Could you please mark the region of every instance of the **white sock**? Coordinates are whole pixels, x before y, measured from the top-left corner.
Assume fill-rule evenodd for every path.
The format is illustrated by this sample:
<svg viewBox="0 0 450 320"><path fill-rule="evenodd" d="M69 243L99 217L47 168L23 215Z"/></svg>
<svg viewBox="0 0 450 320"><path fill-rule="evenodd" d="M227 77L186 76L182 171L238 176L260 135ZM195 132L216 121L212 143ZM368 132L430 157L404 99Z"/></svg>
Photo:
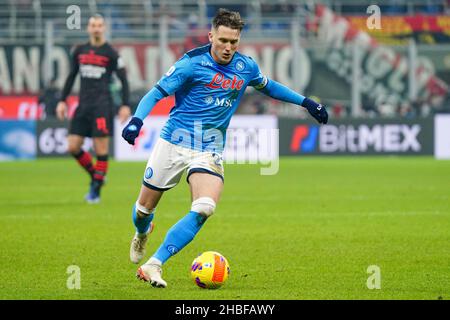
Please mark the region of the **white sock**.
<svg viewBox="0 0 450 320"><path fill-rule="evenodd" d="M146 265L147 264L153 264L155 265L162 266L162 262L159 259L152 257L147 261Z"/></svg>

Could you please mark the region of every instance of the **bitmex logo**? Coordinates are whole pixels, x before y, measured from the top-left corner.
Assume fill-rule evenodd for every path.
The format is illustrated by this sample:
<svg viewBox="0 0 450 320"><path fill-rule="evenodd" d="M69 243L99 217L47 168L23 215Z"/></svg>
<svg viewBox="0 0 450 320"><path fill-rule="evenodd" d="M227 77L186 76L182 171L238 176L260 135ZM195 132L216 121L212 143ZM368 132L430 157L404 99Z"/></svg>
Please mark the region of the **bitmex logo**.
<svg viewBox="0 0 450 320"><path fill-rule="evenodd" d="M291 142L290 149L292 153L310 153L314 152L327 153L363 153L368 151L386 153L420 152L422 147L419 136L422 131L421 124L377 124L373 125L361 124L354 125L342 124L340 125L329 125L317 126L299 125L294 127Z"/></svg>
<svg viewBox="0 0 450 320"><path fill-rule="evenodd" d="M315 150L317 144L317 140L319 133L319 127L317 126L299 125L294 128L290 146L291 152L296 153L301 153L299 152L306 153L311 152Z"/></svg>

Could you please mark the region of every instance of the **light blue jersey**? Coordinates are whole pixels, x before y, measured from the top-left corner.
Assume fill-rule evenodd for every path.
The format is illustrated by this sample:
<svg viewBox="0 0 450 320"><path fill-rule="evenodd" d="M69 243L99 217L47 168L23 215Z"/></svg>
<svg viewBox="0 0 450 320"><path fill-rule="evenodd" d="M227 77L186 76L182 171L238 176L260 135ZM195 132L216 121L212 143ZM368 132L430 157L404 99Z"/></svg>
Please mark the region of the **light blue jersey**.
<svg viewBox="0 0 450 320"><path fill-rule="evenodd" d="M268 84L268 79L261 72L256 62L249 57L236 52L230 62L225 65L217 64L210 53L211 46L207 45L189 51L168 70L155 87L165 96L175 94L175 105L170 112L170 117L161 132L161 137L171 143L197 150L217 152L222 152L225 144L225 135L232 116L236 110L247 86L252 86L258 89L262 89Z"/></svg>
<svg viewBox="0 0 450 320"><path fill-rule="evenodd" d="M225 144L225 135L232 116L236 110L247 86L252 86L262 93L275 99L301 106L306 101L313 109L319 105L285 86L263 75L255 61L248 57L236 52L229 64L223 65L216 63L210 53L211 46L207 45L190 51L174 64L160 80L140 101L134 116L143 121L151 111L155 104L164 97L175 94L175 105L171 110L169 119L161 132L160 137L173 144L200 151L222 152Z"/></svg>

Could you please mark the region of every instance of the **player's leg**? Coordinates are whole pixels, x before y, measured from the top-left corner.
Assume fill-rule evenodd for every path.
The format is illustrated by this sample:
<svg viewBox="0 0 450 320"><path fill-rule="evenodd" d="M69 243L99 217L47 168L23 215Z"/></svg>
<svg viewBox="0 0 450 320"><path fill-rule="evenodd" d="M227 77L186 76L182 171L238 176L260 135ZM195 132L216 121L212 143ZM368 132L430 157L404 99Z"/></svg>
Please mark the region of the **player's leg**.
<svg viewBox="0 0 450 320"><path fill-rule="evenodd" d="M190 211L168 231L162 244L153 256L138 271L138 275L141 279L147 277L153 286L158 287L166 287L167 283L162 278L162 265L172 256L181 250L193 240L204 224L208 217L213 214L223 188L223 181L221 177L208 173L195 172L191 174L188 179L193 200Z"/></svg>
<svg viewBox="0 0 450 320"><path fill-rule="evenodd" d="M79 159L75 156L82 151L82 146L84 142L84 137L79 135L73 134L69 134L67 138L68 148L68 152L71 154L78 160Z"/></svg>
<svg viewBox="0 0 450 320"><path fill-rule="evenodd" d="M84 142L84 138L88 135L88 129L85 124L81 113L77 110L72 121L71 121L69 133L67 140L68 142L68 151L76 160L81 167L84 168L91 178L93 175L95 170L90 153L82 149L82 146Z"/></svg>
<svg viewBox="0 0 450 320"><path fill-rule="evenodd" d="M92 179L99 181L102 185L105 180L108 168L109 141L109 137L93 137L93 145L97 160L94 167L95 171Z"/></svg>
<svg viewBox="0 0 450 320"><path fill-rule="evenodd" d="M85 198L88 203L98 203L100 200L100 193L101 189L104 184L108 168L109 137L93 137L93 146L95 154L97 159L95 164L89 191Z"/></svg>
<svg viewBox="0 0 450 320"><path fill-rule="evenodd" d="M164 192L162 191L154 190L142 185L138 199L132 209L132 217L136 232L131 244L130 251L130 258L131 262L136 264L140 262L145 254L145 247L148 239L148 235L152 232L154 227L153 220L155 209Z"/></svg>
<svg viewBox="0 0 450 320"><path fill-rule="evenodd" d="M133 263L137 263L142 259L145 254L145 247L148 237L153 228L153 219L156 207L164 192L174 187L179 181L185 168L182 159L177 158L177 154L173 149L173 145L162 139L158 139L148 161L144 174L142 185L138 199L132 208L133 222L136 228L136 232L132 241L130 249L130 259Z"/></svg>
<svg viewBox="0 0 450 320"><path fill-rule="evenodd" d="M101 189L104 184L108 168L109 138L112 134L113 130L113 126L112 122L113 116L110 105L106 105L93 106L93 114L89 114L86 118L86 122L89 126L90 131L89 135L93 137L93 145L97 160L94 167L94 173L90 185L89 193L87 194L85 198L88 203L98 203L100 200L100 193Z"/></svg>
<svg viewBox="0 0 450 320"><path fill-rule="evenodd" d="M179 251L192 241L205 222L207 218L213 214L223 188L223 183L222 179L214 175L207 173L194 173L189 176L189 181L192 198L193 199L189 213L180 220L169 230L163 243L153 257L163 264L173 255Z"/></svg>

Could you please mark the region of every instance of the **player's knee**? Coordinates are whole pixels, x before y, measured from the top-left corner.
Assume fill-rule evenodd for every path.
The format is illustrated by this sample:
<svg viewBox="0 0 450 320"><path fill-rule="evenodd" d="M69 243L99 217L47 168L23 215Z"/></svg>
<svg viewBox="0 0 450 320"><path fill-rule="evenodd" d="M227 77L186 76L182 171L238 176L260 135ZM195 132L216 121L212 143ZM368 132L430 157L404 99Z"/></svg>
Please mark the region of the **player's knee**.
<svg viewBox="0 0 450 320"><path fill-rule="evenodd" d="M74 156L78 155L80 153L81 149L78 145L73 145L69 144L68 147L68 152Z"/></svg>
<svg viewBox="0 0 450 320"><path fill-rule="evenodd" d="M135 206L137 211L147 216L153 213L154 213L155 208L151 208L153 207L149 205L142 204L138 201L137 200Z"/></svg>
<svg viewBox="0 0 450 320"><path fill-rule="evenodd" d="M216 206L215 202L212 198L208 197L201 197L196 200L192 202L191 211L197 212L198 213L207 218L213 214L215 210Z"/></svg>

